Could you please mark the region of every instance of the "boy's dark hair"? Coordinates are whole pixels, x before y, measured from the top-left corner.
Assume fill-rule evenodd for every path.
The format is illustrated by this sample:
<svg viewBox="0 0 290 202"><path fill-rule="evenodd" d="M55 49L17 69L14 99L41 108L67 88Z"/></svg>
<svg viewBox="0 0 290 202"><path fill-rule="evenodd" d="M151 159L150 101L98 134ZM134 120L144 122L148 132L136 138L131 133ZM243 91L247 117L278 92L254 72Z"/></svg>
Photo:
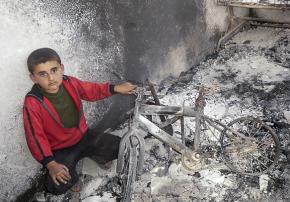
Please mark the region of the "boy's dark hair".
<svg viewBox="0 0 290 202"><path fill-rule="evenodd" d="M61 60L57 52L52 49L48 48L42 48L35 50L28 56L27 63L28 69L31 74L33 74L34 68L39 64L44 63L48 61L52 61L53 60L59 62L59 64L61 64Z"/></svg>

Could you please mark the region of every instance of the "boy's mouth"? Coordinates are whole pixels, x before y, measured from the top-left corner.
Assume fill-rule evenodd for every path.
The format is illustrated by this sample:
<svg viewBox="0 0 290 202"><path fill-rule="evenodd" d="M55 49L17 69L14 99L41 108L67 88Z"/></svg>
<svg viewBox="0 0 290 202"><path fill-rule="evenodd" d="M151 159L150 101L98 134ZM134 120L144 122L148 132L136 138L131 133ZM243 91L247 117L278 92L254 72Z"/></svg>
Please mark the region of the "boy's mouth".
<svg viewBox="0 0 290 202"><path fill-rule="evenodd" d="M48 86L53 86L57 84L57 82L53 82L48 84L50 85Z"/></svg>

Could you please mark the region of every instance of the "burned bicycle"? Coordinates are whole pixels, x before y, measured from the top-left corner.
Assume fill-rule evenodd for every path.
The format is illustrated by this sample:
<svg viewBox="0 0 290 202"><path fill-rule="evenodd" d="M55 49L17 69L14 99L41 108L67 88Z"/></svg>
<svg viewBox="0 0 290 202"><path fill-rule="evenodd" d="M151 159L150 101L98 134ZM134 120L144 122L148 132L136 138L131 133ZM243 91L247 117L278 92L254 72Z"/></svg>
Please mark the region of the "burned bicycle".
<svg viewBox="0 0 290 202"><path fill-rule="evenodd" d="M148 133L160 141L164 143L174 151L181 155L181 164L188 170L196 172L207 168L206 161L206 152L203 151L204 147L201 147L202 139L202 135L209 132L215 137L215 131L219 131L220 134L218 138L219 146L224 164L234 172L247 175L259 175L270 171L277 163L280 153L280 143L276 134L269 126L258 118L250 117L244 117L236 119L228 124L224 124L218 120L209 117L204 114L204 109L206 105L205 97L209 89L203 86L199 87L199 91L194 107L178 106L161 106L152 83L149 86L156 105L149 104L145 104L146 88L142 87L137 88L134 112L128 131L122 138L120 145L117 166L117 172L122 183L122 201L131 201L131 197L136 179L141 176L144 162L145 142L144 138ZM185 143L184 124L185 126L184 117L193 117L195 124L194 130L193 145L189 146ZM181 125L180 129L181 139L176 138L173 134L172 125L179 120ZM160 120L152 120L151 116L159 116Z"/></svg>

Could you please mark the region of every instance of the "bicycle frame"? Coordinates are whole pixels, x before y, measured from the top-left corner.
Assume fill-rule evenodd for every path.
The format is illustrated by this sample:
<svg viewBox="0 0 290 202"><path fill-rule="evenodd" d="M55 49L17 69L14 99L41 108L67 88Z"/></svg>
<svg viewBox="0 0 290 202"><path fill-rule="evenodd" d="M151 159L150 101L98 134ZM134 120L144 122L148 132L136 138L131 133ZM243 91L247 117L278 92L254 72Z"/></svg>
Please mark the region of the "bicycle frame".
<svg viewBox="0 0 290 202"><path fill-rule="evenodd" d="M144 149L145 145L144 138L145 135L140 135L140 133L147 134L148 132L156 138L166 144L174 150L184 156L188 159L192 159L194 154L199 150L200 140L201 123L204 121L217 130L221 132L226 129L230 131L234 134L243 138L247 138L244 135L228 127L220 122L209 117L204 115L203 110L205 106L204 95L203 93L200 93L197 99L195 107L189 107L185 106L181 107L177 106L167 106L153 105L143 104L142 101L144 93L144 89L140 89L137 96L135 105L134 112L133 122L128 132L123 136L121 141L117 166L117 172L120 173L123 166L124 158L123 154L126 148L125 149L126 142L131 141L129 145L139 144L141 149L139 158L138 170L137 174L141 174L144 160ZM162 128L175 122L180 119L182 122L184 117L195 117L196 121L195 130L194 145L193 149L192 149L184 145L184 128L181 132L182 142L181 142L163 130ZM145 117L152 115L158 115L156 116L165 115L173 115L173 117L159 124L154 123Z"/></svg>
<svg viewBox="0 0 290 202"><path fill-rule="evenodd" d="M205 97L207 89L201 87L194 107L166 106L161 106L156 95L155 89L152 93L157 105L149 105L143 103L144 88L139 88L135 102L134 114L131 125L129 125L129 130L121 139L117 164L117 173L121 176L123 171L134 170L132 178L126 182L130 188L136 179L141 175L144 162L145 144L144 138L148 132L158 140L164 143L177 152L182 155L182 165L189 170L196 170L197 161L203 160L199 157L200 147L200 136L202 133L202 128L203 124L210 126L222 133L221 138L214 135L217 140L223 142L223 138L226 132L229 138L241 145L246 144L247 150L234 149L233 152L239 154L244 152L247 153L250 151L255 150L259 143L256 142L254 137L248 136L221 122L204 115L204 108L206 104L204 96ZM184 117L195 117L195 123L194 146L191 148L185 145L184 124ZM277 161L279 154L279 140L272 130L258 119L256 117L254 122L260 124L259 132L262 126L270 132L266 137L272 136L276 144L275 159L273 160L268 158L273 162L270 167L266 169L260 166L261 172L257 173L252 171L252 175L257 175L272 168ZM181 141L168 133L164 128L176 122L177 120L181 121ZM130 155L129 166L127 170L125 165L124 167L125 158L124 154L128 151L135 151L133 157ZM148 119L147 116L160 116L160 122L155 123ZM238 170L237 172L251 175L251 173ZM232 170L236 170L231 164L227 164ZM193 165L193 167L186 165L186 161ZM259 163L264 163L258 159ZM200 164L204 169L204 164ZM223 150L221 154L225 154ZM250 166L253 170L253 165ZM239 140L243 142L240 144ZM135 153L139 150L138 154ZM170 118L167 116L173 116Z"/></svg>
<svg viewBox="0 0 290 202"><path fill-rule="evenodd" d="M137 174L141 174L144 160L144 135L140 135L139 133L147 134L148 132L158 139L166 144L174 150L182 155L184 155L187 159L191 159L198 149L195 145L194 150L193 150L186 146L183 141L181 142L160 128L162 128L171 124L184 117L199 117L200 120L205 120L212 126L221 132L225 126L219 122L203 115L201 112L197 112L194 108L190 107L166 106L150 105L146 104L142 104L142 93L139 93L137 98L135 107L134 112L133 122L129 130L122 138L120 145L119 156L117 166L117 172L120 173L123 166L124 158L123 154L126 148L125 147L125 143L132 139L135 143L130 142L130 145L139 143L141 149L139 159L138 157L139 162ZM165 121L158 125L152 122L144 116L148 116L149 115L174 115L174 117ZM195 123L200 130L200 121ZM196 131L196 137L200 135L199 131ZM200 145L199 144L199 137L198 139L196 145ZM216 124L222 126L222 129L217 126ZM182 131L182 139L184 139L184 135Z"/></svg>

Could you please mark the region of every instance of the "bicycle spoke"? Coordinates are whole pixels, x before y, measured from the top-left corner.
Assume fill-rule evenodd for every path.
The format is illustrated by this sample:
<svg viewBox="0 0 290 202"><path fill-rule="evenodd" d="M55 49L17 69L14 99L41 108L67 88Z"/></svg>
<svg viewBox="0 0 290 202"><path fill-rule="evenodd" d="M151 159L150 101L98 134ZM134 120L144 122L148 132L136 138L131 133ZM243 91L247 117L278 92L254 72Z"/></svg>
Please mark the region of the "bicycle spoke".
<svg viewBox="0 0 290 202"><path fill-rule="evenodd" d="M257 159L255 157L254 161L255 159L255 166L256 172L259 171L257 172L262 172L263 170L263 169L260 164L259 164ZM253 170L254 170L254 169L253 168Z"/></svg>
<svg viewBox="0 0 290 202"><path fill-rule="evenodd" d="M261 161L257 158L256 158L251 154L249 154L250 156L254 158L259 162L260 162L260 164L264 166L266 168L268 167ZM261 157L260 155L259 157Z"/></svg>
<svg viewBox="0 0 290 202"><path fill-rule="evenodd" d="M252 132L255 128L256 127L252 127L249 133L247 129L247 133L249 134L249 137L252 133ZM250 121L248 121L247 126L247 128L250 128L249 123L250 125Z"/></svg>
<svg viewBox="0 0 290 202"><path fill-rule="evenodd" d="M275 158L275 156L273 156L273 153L277 150L274 148L270 150L268 150L269 148L268 147L263 149L262 147L263 154L261 156L264 154L267 154L272 157Z"/></svg>
<svg viewBox="0 0 290 202"><path fill-rule="evenodd" d="M228 138L227 142L225 142L227 143L222 145L226 147L230 145L236 144L235 140L233 139Z"/></svg>
<svg viewBox="0 0 290 202"><path fill-rule="evenodd" d="M270 144L275 142L273 142L266 142L262 143L259 143L258 146L260 148L264 148L262 147L263 145L270 146L272 145Z"/></svg>
<svg viewBox="0 0 290 202"><path fill-rule="evenodd" d="M247 164L247 160L244 161L244 164L246 164L243 172L247 172L254 173L254 172L256 168L254 168L257 166L257 163L254 163L254 160L258 160L255 158L250 154L248 154L246 158L243 159L251 159L250 160L250 168L247 166L248 162ZM260 166L259 166L261 170L262 170ZM252 156L252 158L249 157ZM255 165L255 167L253 166Z"/></svg>
<svg viewBox="0 0 290 202"><path fill-rule="evenodd" d="M257 129L257 130L253 136L254 138L255 136L258 132L259 132L262 127L262 125L261 123L259 129Z"/></svg>
<svg viewBox="0 0 290 202"><path fill-rule="evenodd" d="M269 133L261 139L260 142L265 141L263 140L270 136L271 135Z"/></svg>
<svg viewBox="0 0 290 202"><path fill-rule="evenodd" d="M265 157L262 155L260 157L271 162L275 162L274 161L270 159Z"/></svg>
<svg viewBox="0 0 290 202"><path fill-rule="evenodd" d="M246 127L249 128L249 132L248 133L250 137L252 133L256 128L255 127L255 126L251 125L251 126ZM248 123L248 125L249 125L249 124Z"/></svg>
<svg viewBox="0 0 290 202"><path fill-rule="evenodd" d="M210 126L208 126L208 128L212 134L216 139L217 141L219 139L215 134L216 129L214 127L214 132Z"/></svg>
<svg viewBox="0 0 290 202"><path fill-rule="evenodd" d="M254 172L253 169L253 160L251 158L251 164L250 162L251 168L251 172L253 173Z"/></svg>
<svg viewBox="0 0 290 202"><path fill-rule="evenodd" d="M238 172L245 173L253 175L258 175L267 171L271 168L276 164L278 160L279 150L279 143L277 143L277 135L264 123L258 120L254 119L250 117L243 117L245 118L240 118L228 124L229 129L223 132L221 137L222 143L223 155L227 163L233 170ZM232 133L228 132L231 131Z"/></svg>

